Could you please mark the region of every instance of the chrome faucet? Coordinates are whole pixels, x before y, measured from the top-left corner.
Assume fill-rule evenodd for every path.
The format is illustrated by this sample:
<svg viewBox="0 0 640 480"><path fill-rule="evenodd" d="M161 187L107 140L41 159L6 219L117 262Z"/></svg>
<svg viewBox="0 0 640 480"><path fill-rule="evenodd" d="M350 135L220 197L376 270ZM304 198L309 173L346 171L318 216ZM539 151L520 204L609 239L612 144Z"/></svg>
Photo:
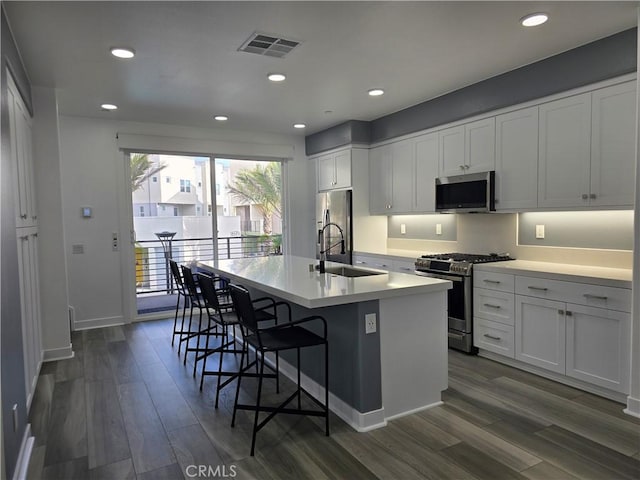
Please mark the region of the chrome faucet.
<svg viewBox="0 0 640 480"><path fill-rule="evenodd" d="M318 266L320 273L325 273L325 265L326 255L330 250L339 245L341 246L340 254L345 254L345 246L344 233L341 227L333 222L329 222L322 227L318 232L318 242L320 246L320 257ZM340 233L340 241L330 245L327 247L325 244L325 237L324 233L326 229L332 227L330 226L335 226Z"/></svg>

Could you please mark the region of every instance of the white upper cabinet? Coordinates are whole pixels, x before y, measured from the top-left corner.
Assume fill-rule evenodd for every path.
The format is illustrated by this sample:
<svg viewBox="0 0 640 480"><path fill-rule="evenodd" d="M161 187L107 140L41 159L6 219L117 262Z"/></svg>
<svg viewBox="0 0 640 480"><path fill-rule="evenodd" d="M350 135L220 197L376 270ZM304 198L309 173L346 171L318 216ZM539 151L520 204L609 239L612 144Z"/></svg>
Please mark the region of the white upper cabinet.
<svg viewBox="0 0 640 480"><path fill-rule="evenodd" d="M495 119L492 117L439 131L439 176L449 176L494 170L495 166Z"/></svg>
<svg viewBox="0 0 640 480"><path fill-rule="evenodd" d="M539 109L539 150L538 207L571 207L587 205L590 183L591 93L587 93L562 99L541 105Z"/></svg>
<svg viewBox="0 0 640 480"><path fill-rule="evenodd" d="M415 144L412 138L405 140L371 149L369 158L370 166L370 213L375 214L408 213L412 211L413 199Z"/></svg>
<svg viewBox="0 0 640 480"><path fill-rule="evenodd" d="M435 179L438 175L438 158L439 146L437 133L431 133L416 138L415 147L416 156L415 161L415 184L414 207L415 212L435 212Z"/></svg>
<svg viewBox="0 0 640 480"><path fill-rule="evenodd" d="M351 187L351 150L347 149L317 157L317 167L318 191L322 191L345 188Z"/></svg>
<svg viewBox="0 0 640 480"><path fill-rule="evenodd" d="M496 116L496 210L533 209L537 207L537 180L538 172L538 107L536 106Z"/></svg>
<svg viewBox="0 0 640 480"><path fill-rule="evenodd" d="M592 98L591 175L591 183L589 195L590 206L634 205L634 179L636 120L636 82L629 82L594 91Z"/></svg>
<svg viewBox="0 0 640 480"><path fill-rule="evenodd" d="M14 198L16 215L16 227L33 226L37 224L36 200L34 182L32 135L32 122L26 107L11 77L7 74L8 82L8 105L11 135L11 151L13 170Z"/></svg>

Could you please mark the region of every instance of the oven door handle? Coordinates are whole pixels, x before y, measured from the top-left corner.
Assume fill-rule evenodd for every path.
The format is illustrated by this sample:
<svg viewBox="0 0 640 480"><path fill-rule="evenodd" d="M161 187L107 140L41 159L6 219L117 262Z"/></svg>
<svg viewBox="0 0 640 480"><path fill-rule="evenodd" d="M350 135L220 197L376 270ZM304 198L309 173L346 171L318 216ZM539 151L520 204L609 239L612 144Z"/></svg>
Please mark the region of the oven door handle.
<svg viewBox="0 0 640 480"><path fill-rule="evenodd" d="M438 274L419 271L415 271L416 275L434 278L440 279L449 280L453 282L460 282L460 283L464 281L464 277L462 276L454 276L442 274Z"/></svg>

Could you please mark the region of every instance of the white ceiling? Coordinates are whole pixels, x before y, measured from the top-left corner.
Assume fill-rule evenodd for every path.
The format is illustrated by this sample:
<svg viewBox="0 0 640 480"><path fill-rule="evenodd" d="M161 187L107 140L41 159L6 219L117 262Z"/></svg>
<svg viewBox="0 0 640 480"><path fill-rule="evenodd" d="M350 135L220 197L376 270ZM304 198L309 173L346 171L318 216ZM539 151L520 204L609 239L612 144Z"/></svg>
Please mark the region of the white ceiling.
<svg viewBox="0 0 640 480"><path fill-rule="evenodd" d="M222 125L211 118L216 113L230 116L224 127L269 132L309 134L350 119L371 120L518 67L632 27L637 24L637 2L273 2L21 2L3 2L32 84L59 89L59 112L63 114L208 127ZM301 45L283 60L236 51L255 30L302 41ZM549 12L550 20L541 27L525 29L517 21L525 14L537 11ZM133 60L120 60L109 55L110 46L131 46L138 52ZM265 78L271 72L284 72L288 79L279 85ZM372 87L384 87L386 95L372 99L366 93ZM116 112L101 112L99 105L106 102L120 105ZM306 122L307 130L293 132L293 122Z"/></svg>

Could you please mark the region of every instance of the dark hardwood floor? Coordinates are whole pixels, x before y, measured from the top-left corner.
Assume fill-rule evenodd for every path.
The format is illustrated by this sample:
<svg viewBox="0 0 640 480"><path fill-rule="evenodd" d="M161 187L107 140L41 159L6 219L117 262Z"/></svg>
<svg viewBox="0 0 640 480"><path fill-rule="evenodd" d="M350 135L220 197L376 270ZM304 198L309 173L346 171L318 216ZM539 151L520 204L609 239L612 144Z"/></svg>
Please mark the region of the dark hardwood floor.
<svg viewBox="0 0 640 480"><path fill-rule="evenodd" d="M235 383L223 390L219 409L213 407L215 377L208 377L203 391L199 391L199 380L192 377L192 354L185 367L170 343L171 322L164 320L73 333L74 358L43 365L29 418L36 441L28 474L31 479L184 479L195 478L280 479L528 479L640 479L640 421L622 413L623 405L481 358L449 351L449 388L444 394L444 405L392 421L386 428L358 434L334 415L331 421L332 435L325 438L320 419L279 415L258 434L256 456L249 457L251 419L248 412L240 412L235 428L229 427ZM286 379L278 396L271 381L266 384L269 398L284 398L293 386ZM248 379L241 395L253 396L255 384Z"/></svg>

